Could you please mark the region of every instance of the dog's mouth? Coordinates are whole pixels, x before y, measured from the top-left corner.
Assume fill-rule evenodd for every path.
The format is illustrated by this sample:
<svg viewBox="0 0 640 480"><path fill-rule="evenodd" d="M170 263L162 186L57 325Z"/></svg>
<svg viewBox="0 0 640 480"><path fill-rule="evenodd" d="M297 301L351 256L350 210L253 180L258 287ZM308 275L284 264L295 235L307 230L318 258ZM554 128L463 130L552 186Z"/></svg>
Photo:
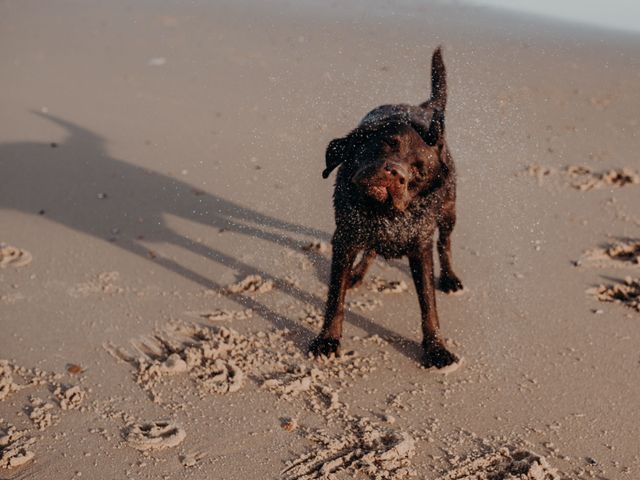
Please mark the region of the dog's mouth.
<svg viewBox="0 0 640 480"><path fill-rule="evenodd" d="M378 202L382 202L386 201L389 195L388 190L386 186L378 185L368 185L365 189L365 194L370 197L378 201Z"/></svg>

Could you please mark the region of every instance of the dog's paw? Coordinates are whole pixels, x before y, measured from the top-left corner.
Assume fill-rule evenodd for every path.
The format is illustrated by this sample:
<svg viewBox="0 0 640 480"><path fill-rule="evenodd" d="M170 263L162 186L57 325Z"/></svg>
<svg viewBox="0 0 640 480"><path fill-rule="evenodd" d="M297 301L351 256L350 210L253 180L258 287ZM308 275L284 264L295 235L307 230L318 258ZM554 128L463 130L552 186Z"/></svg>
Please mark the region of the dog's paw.
<svg viewBox="0 0 640 480"><path fill-rule="evenodd" d="M447 349L438 339L434 341L427 341L423 342L423 365L427 368L434 367L440 369L447 367L460 361L459 357Z"/></svg>
<svg viewBox="0 0 640 480"><path fill-rule="evenodd" d="M331 338L324 338L319 336L312 341L309 347L309 352L314 356L329 356L332 354L338 355L340 350L340 340Z"/></svg>
<svg viewBox="0 0 640 480"><path fill-rule="evenodd" d="M449 294L459 294L463 293L464 288L462 283L460 279L453 274L449 275L442 275L439 280L438 287L442 292Z"/></svg>

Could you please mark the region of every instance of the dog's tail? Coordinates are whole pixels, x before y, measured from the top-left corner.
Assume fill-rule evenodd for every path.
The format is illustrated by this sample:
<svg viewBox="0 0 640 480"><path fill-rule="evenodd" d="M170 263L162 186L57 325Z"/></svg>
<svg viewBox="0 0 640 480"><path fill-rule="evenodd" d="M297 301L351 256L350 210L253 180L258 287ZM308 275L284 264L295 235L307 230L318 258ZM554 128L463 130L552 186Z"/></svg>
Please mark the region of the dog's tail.
<svg viewBox="0 0 640 480"><path fill-rule="evenodd" d="M446 71L442 56L441 46L438 46L434 52L432 57L431 74L432 91L431 98L425 102L421 104L421 107L430 107L444 112L446 106L447 96Z"/></svg>

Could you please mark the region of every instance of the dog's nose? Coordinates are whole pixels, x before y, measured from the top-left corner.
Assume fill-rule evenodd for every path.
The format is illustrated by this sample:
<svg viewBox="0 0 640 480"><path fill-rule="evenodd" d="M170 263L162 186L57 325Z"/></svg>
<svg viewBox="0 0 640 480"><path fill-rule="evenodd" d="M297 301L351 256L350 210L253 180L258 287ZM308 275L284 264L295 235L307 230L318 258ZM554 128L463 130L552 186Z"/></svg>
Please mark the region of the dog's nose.
<svg viewBox="0 0 640 480"><path fill-rule="evenodd" d="M400 184L404 184L406 180L406 174L404 168L400 165L389 162L384 165L384 170L386 175L394 179L400 183Z"/></svg>

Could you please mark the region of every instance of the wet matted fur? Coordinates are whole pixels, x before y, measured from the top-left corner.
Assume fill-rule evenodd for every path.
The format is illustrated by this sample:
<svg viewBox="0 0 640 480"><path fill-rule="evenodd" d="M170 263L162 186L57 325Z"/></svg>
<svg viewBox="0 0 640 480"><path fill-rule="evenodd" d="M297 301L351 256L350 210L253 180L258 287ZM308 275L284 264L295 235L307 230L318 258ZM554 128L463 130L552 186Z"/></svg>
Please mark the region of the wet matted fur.
<svg viewBox="0 0 640 480"><path fill-rule="evenodd" d="M336 229L332 240L333 252L325 319L320 335L309 345L313 355L326 355L339 352L346 290L360 284L369 266L378 254L386 258L408 257L421 309L425 366L442 368L457 361L457 356L448 350L439 336L434 279L433 236L438 229L438 250L441 270L439 288L447 293L462 290L462 283L453 271L451 263L451 234L455 224L456 177L454 164L445 139L446 73L440 47L433 52L431 72L432 94L430 99L419 105L383 105L369 112L355 129L346 136L330 141L326 153L326 168L322 174L325 179L338 166L334 197ZM356 265L356 258L360 252L363 256Z"/></svg>

